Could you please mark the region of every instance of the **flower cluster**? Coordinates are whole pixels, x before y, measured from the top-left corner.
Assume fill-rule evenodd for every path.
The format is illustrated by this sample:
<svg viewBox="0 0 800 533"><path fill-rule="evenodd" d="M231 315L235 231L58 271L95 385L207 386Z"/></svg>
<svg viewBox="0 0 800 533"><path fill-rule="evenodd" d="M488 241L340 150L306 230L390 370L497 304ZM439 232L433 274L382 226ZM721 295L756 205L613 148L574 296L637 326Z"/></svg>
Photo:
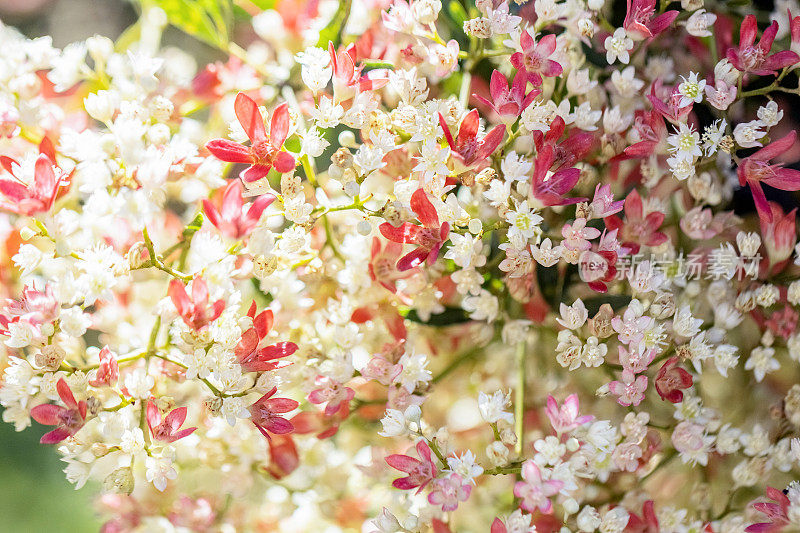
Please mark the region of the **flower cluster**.
<svg viewBox="0 0 800 533"><path fill-rule="evenodd" d="M115 42L98 35L58 50L47 37L30 40L4 25L0 83L0 399L3 420L21 431L35 424L48 427L40 441L60 454L68 482L97 490L107 533L143 531L578 532L774 532L800 529L800 327L800 247L797 243L797 127L800 2L777 0L772 14L713 0L516 0L456 0L302 1L236 2L236 23L253 29L247 49L230 40L229 2L143 2L138 27ZM168 22L219 48L229 59L200 67L185 51L160 44Z"/></svg>

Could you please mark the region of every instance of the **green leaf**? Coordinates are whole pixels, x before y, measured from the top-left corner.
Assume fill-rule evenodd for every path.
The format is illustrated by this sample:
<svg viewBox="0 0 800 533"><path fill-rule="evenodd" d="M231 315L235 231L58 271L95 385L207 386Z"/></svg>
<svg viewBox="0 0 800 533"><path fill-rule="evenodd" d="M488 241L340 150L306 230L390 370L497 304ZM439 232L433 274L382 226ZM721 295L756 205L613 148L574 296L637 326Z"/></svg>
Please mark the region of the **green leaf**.
<svg viewBox="0 0 800 533"><path fill-rule="evenodd" d="M277 4L277 0L249 0L250 3L254 5L263 10L274 9Z"/></svg>
<svg viewBox="0 0 800 533"><path fill-rule="evenodd" d="M333 42L335 47L339 45L341 41L341 35L350 13L352 0L341 0L335 14L326 28L320 31L320 35L316 46L327 49L329 42Z"/></svg>
<svg viewBox="0 0 800 533"><path fill-rule="evenodd" d="M195 234L202 226L204 220L204 216L202 212L198 212L191 222L185 228L182 233L185 238L189 238Z"/></svg>
<svg viewBox="0 0 800 533"><path fill-rule="evenodd" d="M284 146L287 151L297 154L301 151L302 147L302 142L299 136L295 134L290 137L285 141Z"/></svg>
<svg viewBox="0 0 800 533"><path fill-rule="evenodd" d="M161 8L167 16L168 22L190 35L215 47L226 49L229 42L229 31L232 15L232 6L230 0L140 0L144 8L153 6Z"/></svg>
<svg viewBox="0 0 800 533"><path fill-rule="evenodd" d="M445 326L465 323L471 320L466 312L462 308L446 307L444 312L431 316L426 322L421 319L415 310L411 310L405 313L401 312L407 320L431 326Z"/></svg>
<svg viewBox="0 0 800 533"><path fill-rule="evenodd" d="M125 29L121 35L117 39L114 46L115 52L120 53L126 52L132 45L140 40L141 36L141 21L138 21Z"/></svg>
<svg viewBox="0 0 800 533"><path fill-rule="evenodd" d="M628 295L600 295L602 296L591 297L584 300L584 304L590 317L594 316L602 305L608 303L616 311L629 304L632 298Z"/></svg>
<svg viewBox="0 0 800 533"><path fill-rule="evenodd" d="M452 18L458 25L458 26L463 28L463 25L465 21L469 20L469 18L466 11L460 2L456 0L451 0L448 6L448 10Z"/></svg>

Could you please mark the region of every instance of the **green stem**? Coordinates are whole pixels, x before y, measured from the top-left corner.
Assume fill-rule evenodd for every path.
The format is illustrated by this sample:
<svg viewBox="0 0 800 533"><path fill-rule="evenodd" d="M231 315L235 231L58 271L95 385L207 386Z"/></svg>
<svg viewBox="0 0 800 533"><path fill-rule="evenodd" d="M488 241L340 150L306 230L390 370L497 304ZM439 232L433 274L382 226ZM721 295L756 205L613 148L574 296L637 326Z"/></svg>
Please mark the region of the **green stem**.
<svg viewBox="0 0 800 533"><path fill-rule="evenodd" d="M518 455L522 453L524 437L524 405L525 383L525 360L526 344L524 341L517 344L516 356L517 378L517 384L515 392L515 400L514 404L515 418L515 431L517 435L517 441L515 445L515 451Z"/></svg>

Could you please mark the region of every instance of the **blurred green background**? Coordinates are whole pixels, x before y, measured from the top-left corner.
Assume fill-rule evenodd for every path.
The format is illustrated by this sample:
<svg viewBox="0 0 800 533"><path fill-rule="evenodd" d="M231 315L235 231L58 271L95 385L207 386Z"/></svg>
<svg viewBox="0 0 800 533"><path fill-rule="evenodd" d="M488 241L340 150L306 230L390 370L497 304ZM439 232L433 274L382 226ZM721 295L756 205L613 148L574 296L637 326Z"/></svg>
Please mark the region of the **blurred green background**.
<svg viewBox="0 0 800 533"><path fill-rule="evenodd" d="M0 532L39 533L43 532L70 533L97 531L100 525L99 517L95 513L92 503L93 486L88 485L77 491L67 482L62 471L65 464L58 457L53 446L39 445L38 440L47 429L38 425L16 434L12 424L0 423Z"/></svg>

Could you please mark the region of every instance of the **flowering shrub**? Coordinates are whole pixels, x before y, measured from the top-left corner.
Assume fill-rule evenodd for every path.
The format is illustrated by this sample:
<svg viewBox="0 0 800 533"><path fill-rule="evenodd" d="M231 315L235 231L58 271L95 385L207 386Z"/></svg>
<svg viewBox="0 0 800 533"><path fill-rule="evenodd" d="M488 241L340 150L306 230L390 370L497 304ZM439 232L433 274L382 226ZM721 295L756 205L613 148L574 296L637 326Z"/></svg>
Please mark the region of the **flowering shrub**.
<svg viewBox="0 0 800 533"><path fill-rule="evenodd" d="M105 532L147 531L584 532L622 533L798 531L800 522L800 410L798 309L800 301L795 192L799 189L797 126L800 6L796 0L778 0L772 13L754 11L743 2L563 0L441 2L437 0L180 2L144 0L140 21L115 43L100 35L56 50L47 37L30 40L4 25L0 96L0 267L3 419L21 431L37 422L64 462L67 481L99 489ZM188 53L159 44L168 22L224 52L228 59L197 68ZM246 50L230 40L234 26L255 31Z"/></svg>

